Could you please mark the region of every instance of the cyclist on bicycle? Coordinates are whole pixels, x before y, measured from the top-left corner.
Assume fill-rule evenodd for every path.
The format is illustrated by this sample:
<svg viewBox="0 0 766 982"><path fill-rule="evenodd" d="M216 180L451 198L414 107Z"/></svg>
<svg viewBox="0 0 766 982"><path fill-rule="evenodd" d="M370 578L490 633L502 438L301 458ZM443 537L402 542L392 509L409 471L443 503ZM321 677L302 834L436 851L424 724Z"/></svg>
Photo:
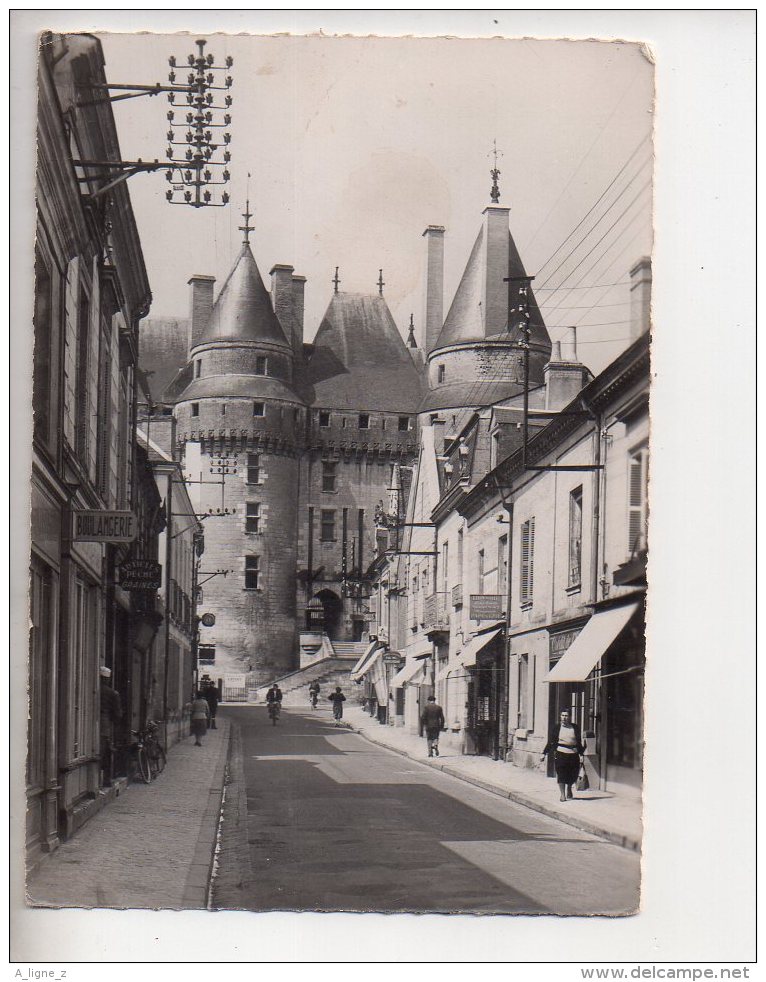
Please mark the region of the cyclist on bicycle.
<svg viewBox="0 0 766 982"><path fill-rule="evenodd" d="M269 715L274 723L279 715L281 710L282 695L281 691L276 683L273 682L266 695L266 699Z"/></svg>

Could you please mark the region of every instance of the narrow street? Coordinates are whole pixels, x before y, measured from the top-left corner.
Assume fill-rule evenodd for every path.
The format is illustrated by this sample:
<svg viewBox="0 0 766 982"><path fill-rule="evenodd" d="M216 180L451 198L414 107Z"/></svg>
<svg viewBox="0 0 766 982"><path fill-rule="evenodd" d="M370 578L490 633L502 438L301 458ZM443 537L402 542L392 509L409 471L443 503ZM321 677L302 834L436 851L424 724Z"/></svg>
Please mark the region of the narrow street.
<svg viewBox="0 0 766 982"><path fill-rule="evenodd" d="M235 738L220 860L212 904L220 909L463 912L490 913L627 914L637 908L640 856L374 745L350 730L336 728L327 710L314 713L284 710L277 726L271 726L264 707L228 707L220 711L235 725Z"/></svg>

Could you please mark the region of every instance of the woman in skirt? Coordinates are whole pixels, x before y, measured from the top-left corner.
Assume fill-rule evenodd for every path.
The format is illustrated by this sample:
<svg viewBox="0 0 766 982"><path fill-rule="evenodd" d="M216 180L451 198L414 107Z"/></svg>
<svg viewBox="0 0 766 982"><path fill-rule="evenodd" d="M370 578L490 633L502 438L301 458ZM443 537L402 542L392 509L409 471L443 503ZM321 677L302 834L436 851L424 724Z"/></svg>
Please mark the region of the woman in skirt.
<svg viewBox="0 0 766 982"><path fill-rule="evenodd" d="M210 715L209 705L201 691L197 691L197 698L193 701L191 708L191 733L195 740L194 746L202 746L200 737L206 734Z"/></svg>
<svg viewBox="0 0 766 982"><path fill-rule="evenodd" d="M580 726L570 721L570 714L568 710L563 710L560 714L560 721L552 730L547 743L542 752L541 760L544 760L548 753L553 752L556 775L560 791L560 800L564 801L573 798L573 786L577 780L582 760L586 747L581 738Z"/></svg>

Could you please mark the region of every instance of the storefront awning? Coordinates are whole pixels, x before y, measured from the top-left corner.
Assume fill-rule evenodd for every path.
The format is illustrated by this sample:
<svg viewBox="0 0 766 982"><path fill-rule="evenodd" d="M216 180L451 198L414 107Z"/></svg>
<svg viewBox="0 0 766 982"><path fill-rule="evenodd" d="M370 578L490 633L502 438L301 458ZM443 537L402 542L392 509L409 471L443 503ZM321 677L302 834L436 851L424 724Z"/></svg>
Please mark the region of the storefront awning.
<svg viewBox="0 0 766 982"><path fill-rule="evenodd" d="M417 642L403 653L407 657L421 660L432 655L433 653L433 646L431 642L426 640Z"/></svg>
<svg viewBox="0 0 766 982"><path fill-rule="evenodd" d="M548 683L561 682L580 682L584 681L639 607L638 601L626 605L598 612L594 614L558 662L543 680Z"/></svg>
<svg viewBox="0 0 766 982"><path fill-rule="evenodd" d="M374 688L378 704L385 706L387 702L388 695L386 686L383 680L377 679L374 684Z"/></svg>
<svg viewBox="0 0 766 982"><path fill-rule="evenodd" d="M406 664L393 678L391 682L391 689L401 687L406 683L412 682L414 676L421 672L423 668L423 661L413 659ZM418 681L414 684L420 684Z"/></svg>
<svg viewBox="0 0 766 982"><path fill-rule="evenodd" d="M353 682L359 679L366 673L383 653L385 647L376 640L371 642L350 673L350 677Z"/></svg>
<svg viewBox="0 0 766 982"><path fill-rule="evenodd" d="M459 657L461 664L465 667L471 667L476 665L477 656L482 649L495 639L502 629L498 628L487 633L473 637L463 649Z"/></svg>

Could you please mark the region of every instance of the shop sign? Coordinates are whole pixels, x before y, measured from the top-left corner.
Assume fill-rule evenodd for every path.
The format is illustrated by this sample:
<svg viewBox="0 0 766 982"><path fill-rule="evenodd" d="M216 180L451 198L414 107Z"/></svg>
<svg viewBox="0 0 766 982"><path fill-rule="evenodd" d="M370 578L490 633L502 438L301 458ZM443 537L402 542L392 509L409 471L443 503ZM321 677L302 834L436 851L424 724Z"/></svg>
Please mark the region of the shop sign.
<svg viewBox="0 0 766 982"><path fill-rule="evenodd" d="M504 595L472 595L470 597L470 619L477 620L498 620L503 617Z"/></svg>
<svg viewBox="0 0 766 982"><path fill-rule="evenodd" d="M573 630L561 632L550 636L550 656L560 656L564 654L580 633L581 627Z"/></svg>
<svg viewBox="0 0 766 982"><path fill-rule="evenodd" d="M73 538L77 541L84 541L104 543L131 542L137 537L137 522L135 514L129 511L83 510L73 512Z"/></svg>
<svg viewBox="0 0 766 982"><path fill-rule="evenodd" d="M129 591L138 590L159 590L162 580L162 568L160 563L147 560L129 560L119 568L119 585L124 589Z"/></svg>
<svg viewBox="0 0 766 982"><path fill-rule="evenodd" d="M239 688L243 689L246 687L247 677L245 674L241 674L231 675L227 674L224 678L224 683L226 687L235 689Z"/></svg>

